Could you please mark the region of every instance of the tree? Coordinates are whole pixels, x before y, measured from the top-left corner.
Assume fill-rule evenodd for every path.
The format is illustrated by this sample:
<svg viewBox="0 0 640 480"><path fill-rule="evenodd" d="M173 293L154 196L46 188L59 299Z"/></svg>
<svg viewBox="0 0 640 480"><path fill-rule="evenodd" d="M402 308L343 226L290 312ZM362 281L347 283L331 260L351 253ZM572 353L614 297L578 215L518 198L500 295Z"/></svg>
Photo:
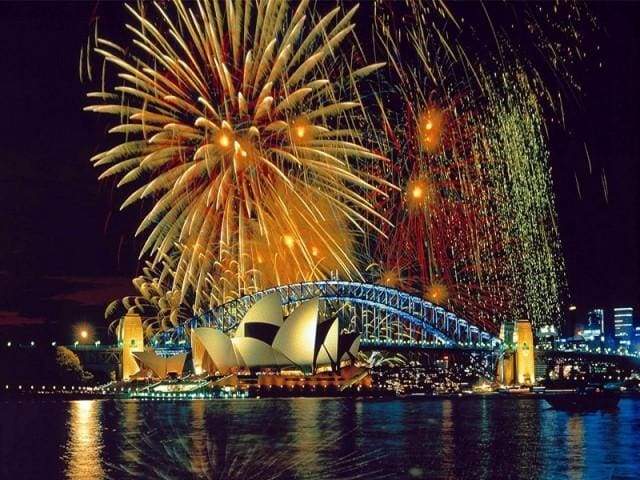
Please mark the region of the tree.
<svg viewBox="0 0 640 480"><path fill-rule="evenodd" d="M56 363L59 379L65 383L76 383L91 379L91 373L85 372L78 356L69 349L63 346L56 347Z"/></svg>

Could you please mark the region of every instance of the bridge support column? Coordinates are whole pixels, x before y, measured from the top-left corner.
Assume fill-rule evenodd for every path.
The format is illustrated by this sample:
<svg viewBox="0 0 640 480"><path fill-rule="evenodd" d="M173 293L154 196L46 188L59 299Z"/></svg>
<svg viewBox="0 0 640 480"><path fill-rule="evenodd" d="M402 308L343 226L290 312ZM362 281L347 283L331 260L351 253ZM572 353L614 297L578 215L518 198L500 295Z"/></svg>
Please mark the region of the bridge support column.
<svg viewBox="0 0 640 480"><path fill-rule="evenodd" d="M118 343L122 349L121 356L121 378L124 380L129 380L131 376L139 371L138 364L133 354L135 352L140 352L144 351L144 336L141 317L137 314L132 314L128 313L120 321L118 329Z"/></svg>
<svg viewBox="0 0 640 480"><path fill-rule="evenodd" d="M516 321L505 321L501 328L500 336L505 345L506 349L499 363L498 370L498 380L505 385L531 385L535 384L535 364L534 343L531 323L527 320L520 320Z"/></svg>
<svg viewBox="0 0 640 480"><path fill-rule="evenodd" d="M513 352L506 351L500 359L498 365L498 370L497 375L499 383L506 385L515 385L515 356Z"/></svg>
<svg viewBox="0 0 640 480"><path fill-rule="evenodd" d="M533 335L531 323L527 320L517 320L517 334L518 334L516 350L516 380L521 385L531 385L535 384L535 356Z"/></svg>

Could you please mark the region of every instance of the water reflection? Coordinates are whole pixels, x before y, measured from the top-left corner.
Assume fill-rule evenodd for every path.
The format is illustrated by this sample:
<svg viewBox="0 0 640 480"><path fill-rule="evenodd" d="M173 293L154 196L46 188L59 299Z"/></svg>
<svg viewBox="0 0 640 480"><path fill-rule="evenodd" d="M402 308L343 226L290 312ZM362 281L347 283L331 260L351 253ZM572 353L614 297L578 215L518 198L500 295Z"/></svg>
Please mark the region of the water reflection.
<svg viewBox="0 0 640 480"><path fill-rule="evenodd" d="M568 421L567 426L568 436L567 440L568 460L568 468L569 478L576 479L582 478L585 469L584 446L584 421L582 415L570 415Z"/></svg>
<svg viewBox="0 0 640 480"><path fill-rule="evenodd" d="M190 439L191 443L190 454L191 471L199 477L205 477L209 470L210 465L208 452L210 447L206 433L205 402L202 400L193 402L191 410L192 414L192 433Z"/></svg>
<svg viewBox="0 0 640 480"><path fill-rule="evenodd" d="M140 404L136 401L123 401L118 405L120 421L118 429L121 433L120 444L122 459L115 460L120 464L125 464L131 466L128 473L131 475L140 474L141 452L144 451L145 446L142 442L140 427L141 422L140 413Z"/></svg>
<svg viewBox="0 0 640 480"><path fill-rule="evenodd" d="M102 402L91 400L78 400L70 402L69 417L67 424L69 435L65 446L66 470L66 478L73 480L98 479L104 478L105 473L102 464L102 451L104 446L102 442L102 426L100 420Z"/></svg>
<svg viewBox="0 0 640 480"><path fill-rule="evenodd" d="M318 451L326 447L332 440L336 433L335 429L327 431L322 425L322 419L319 418L320 412L321 402L309 401L305 399L301 399L291 402L291 413L293 422L296 426L292 431L292 444L295 445L295 449L292 453L292 457L294 462L308 465L310 476L318 476L320 467L317 456ZM340 416L335 414L335 412L331 412L333 421L340 421Z"/></svg>
<svg viewBox="0 0 640 480"><path fill-rule="evenodd" d="M149 478L275 479L434 478L474 479L479 478L538 478L637 479L638 453L640 449L640 400L622 399L618 412L571 415L548 408L543 401L496 398L488 399L358 401L349 399L290 399L231 401L160 402L129 401L15 402L0 408L0 478L92 479ZM37 461L33 461L33 445L38 445Z"/></svg>
<svg viewBox="0 0 640 480"><path fill-rule="evenodd" d="M451 400L444 400L441 408L440 441L440 459L442 459L442 466L443 470L453 473L452 471L454 467L453 462L455 460L454 443L454 428L453 405Z"/></svg>

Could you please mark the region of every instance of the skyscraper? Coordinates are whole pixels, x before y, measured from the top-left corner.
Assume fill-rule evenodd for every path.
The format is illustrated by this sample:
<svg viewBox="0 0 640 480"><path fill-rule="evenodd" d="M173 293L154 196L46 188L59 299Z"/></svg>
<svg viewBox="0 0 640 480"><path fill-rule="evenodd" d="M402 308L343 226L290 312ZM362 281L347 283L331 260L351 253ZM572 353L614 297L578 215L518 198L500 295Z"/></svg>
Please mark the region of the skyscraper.
<svg viewBox="0 0 640 480"><path fill-rule="evenodd" d="M633 308L629 307L621 307L619 308L614 308L614 327L615 331L614 333L616 340L619 345L630 346L633 334Z"/></svg>
<svg viewBox="0 0 640 480"><path fill-rule="evenodd" d="M583 330L582 334L585 340L588 341L600 340L600 338L604 333L604 309L591 309L587 314L584 330Z"/></svg>

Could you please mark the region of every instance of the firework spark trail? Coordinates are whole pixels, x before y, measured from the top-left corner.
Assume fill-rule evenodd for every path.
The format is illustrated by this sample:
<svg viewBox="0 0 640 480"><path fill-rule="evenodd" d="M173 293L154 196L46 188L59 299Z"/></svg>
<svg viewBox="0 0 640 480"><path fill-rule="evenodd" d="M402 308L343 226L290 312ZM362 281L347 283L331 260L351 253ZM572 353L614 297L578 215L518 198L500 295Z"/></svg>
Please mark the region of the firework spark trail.
<svg viewBox="0 0 640 480"><path fill-rule="evenodd" d="M511 303L512 315L531 319L536 325L560 318L560 302L564 278L564 266L556 223L554 201L550 178L549 155L543 132L543 120L533 87L520 71L512 75L505 75L497 89L486 122L493 134L487 143L487 155L497 160L500 169L491 168L489 173L496 196L503 200L495 203L507 256L511 261L511 283L515 291L521 293L520 298Z"/></svg>
<svg viewBox="0 0 640 480"><path fill-rule="evenodd" d="M372 271L379 281L424 294L426 298L475 320L499 323L503 318L529 318L536 324L558 321L565 287L564 265L556 223L547 142L547 122L565 125L562 95L552 91L548 77L558 81L559 90L580 90L572 75L572 66L582 56L578 31L555 20L566 14L572 23L589 22L590 18L574 5L543 8L537 5L509 25L494 20L495 5L481 5L477 16L487 24L484 40L476 36L481 27L468 29L447 2L423 3L408 0L404 6L378 1L376 31L383 57L388 59L393 77L375 100L382 114L373 120L380 151L393 161L387 177L404 190L380 201L379 207L396 227L388 231L389 240L373 248ZM532 59L522 57L522 42L529 42L541 57ZM518 27L527 33L519 36Z"/></svg>
<svg viewBox="0 0 640 480"><path fill-rule="evenodd" d="M376 255L383 254L381 279L385 282L389 270L400 270L401 286L406 289L414 289L433 302L449 306L477 321L482 321L484 312L494 312L501 299L495 291L501 287L493 280L495 264L492 255L496 244L487 245L481 241L496 232L483 230L492 224L481 214L486 211L487 192L482 190L481 172L471 150L477 134L473 119L465 108L465 94L433 96L434 89L428 86L435 80L440 84L445 82L444 72L450 68L452 48L434 49L434 41L441 43L443 36L435 40L420 23L414 28L409 28L407 33L419 63L399 60L395 67L399 82L398 94L402 98L403 112L391 119L381 150L392 159L396 168L392 175L393 181L404 187L402 194L390 195L385 212L396 226L391 236L392 248L381 248ZM402 39L395 37L384 19L382 23L380 36L390 58L402 59ZM395 115L389 108L385 116Z"/></svg>
<svg viewBox="0 0 640 480"><path fill-rule="evenodd" d="M325 278L333 271L349 279L360 276L352 241L366 229L375 229L385 221L362 196L365 191L377 191L385 183L367 174L359 165L384 160L362 145L354 117L358 116L356 81L380 68L381 64L355 66L340 54L354 27L352 22L357 6L344 13L338 6L324 16L317 15L304 0L291 13L287 2L199 2L187 5L177 0L166 6L126 5L135 23L126 27L132 33L133 43L125 49L99 36L93 51L118 72L114 86L87 94L98 103L85 107L88 111L111 115L120 121L109 132L123 136L121 143L91 158L96 167L107 167L99 178L120 177L118 186L138 185L121 207L149 199L151 205L136 234L147 234L140 256L160 262L164 255L178 253L172 287L183 300L193 291L193 311L263 288L287 282Z"/></svg>

